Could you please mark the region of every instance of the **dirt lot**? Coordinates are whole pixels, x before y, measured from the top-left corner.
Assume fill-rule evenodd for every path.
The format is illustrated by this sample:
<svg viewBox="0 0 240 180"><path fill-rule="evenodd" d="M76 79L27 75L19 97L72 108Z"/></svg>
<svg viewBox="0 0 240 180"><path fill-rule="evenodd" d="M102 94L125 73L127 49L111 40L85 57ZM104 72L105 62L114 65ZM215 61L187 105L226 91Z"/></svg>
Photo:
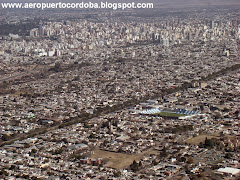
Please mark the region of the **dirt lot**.
<svg viewBox="0 0 240 180"><path fill-rule="evenodd" d="M147 155L147 153L144 153L137 155L133 155L122 153L118 153L106 151L100 150L94 150L94 154L91 155L91 158L101 158L106 159L109 161L103 166L108 167L109 167L117 169L121 169L126 168L130 166L134 160L140 160L143 156L145 154Z"/></svg>
<svg viewBox="0 0 240 180"><path fill-rule="evenodd" d="M207 136L208 139L215 138L220 138L216 135L200 135L192 138L187 139L186 142L190 144L197 145L199 145L200 142L203 142L204 143Z"/></svg>

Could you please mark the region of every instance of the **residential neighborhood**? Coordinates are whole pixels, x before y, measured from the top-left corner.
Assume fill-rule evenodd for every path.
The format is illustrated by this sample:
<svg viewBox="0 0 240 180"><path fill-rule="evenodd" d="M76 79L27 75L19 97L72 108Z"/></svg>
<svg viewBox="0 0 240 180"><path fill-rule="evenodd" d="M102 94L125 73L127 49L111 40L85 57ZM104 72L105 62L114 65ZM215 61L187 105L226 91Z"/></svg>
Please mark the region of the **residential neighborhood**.
<svg viewBox="0 0 240 180"><path fill-rule="evenodd" d="M80 14L65 15L62 11L50 20L46 20L50 13L37 20L23 13L21 17L6 15L5 19L1 19L0 24L10 28L17 26L19 22L24 22L27 17L33 21L39 21L23 33L20 27L18 33L5 34L0 30L0 179L125 179L167 179L171 180L194 179L222 179L231 180L240 178L240 63L239 57L240 37L240 11L232 7L221 7L223 8L169 10L169 14L160 16L159 9L155 9L144 18L139 11L130 10L121 15L117 12L101 12L98 16L86 11L87 17L69 18Z"/></svg>

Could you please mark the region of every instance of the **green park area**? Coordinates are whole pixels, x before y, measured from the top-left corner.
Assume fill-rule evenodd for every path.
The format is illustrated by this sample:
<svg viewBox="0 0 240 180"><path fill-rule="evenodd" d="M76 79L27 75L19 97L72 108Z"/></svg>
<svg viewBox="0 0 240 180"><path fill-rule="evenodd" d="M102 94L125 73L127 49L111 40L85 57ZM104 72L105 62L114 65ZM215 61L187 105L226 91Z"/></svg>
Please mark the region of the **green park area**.
<svg viewBox="0 0 240 180"><path fill-rule="evenodd" d="M182 117L187 115L183 114L180 114L169 112L159 112L161 113L157 113L153 115L159 115L165 117Z"/></svg>

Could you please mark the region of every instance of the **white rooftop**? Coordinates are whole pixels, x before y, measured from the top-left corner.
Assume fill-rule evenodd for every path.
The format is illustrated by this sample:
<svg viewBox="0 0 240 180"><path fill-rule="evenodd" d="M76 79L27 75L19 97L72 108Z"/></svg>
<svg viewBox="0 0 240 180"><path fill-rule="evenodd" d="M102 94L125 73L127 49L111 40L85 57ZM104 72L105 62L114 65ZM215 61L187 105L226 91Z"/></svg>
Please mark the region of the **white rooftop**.
<svg viewBox="0 0 240 180"><path fill-rule="evenodd" d="M240 174L240 169L228 167L224 167L226 168L221 168L216 171L220 172L227 173L234 175L238 174L239 172Z"/></svg>

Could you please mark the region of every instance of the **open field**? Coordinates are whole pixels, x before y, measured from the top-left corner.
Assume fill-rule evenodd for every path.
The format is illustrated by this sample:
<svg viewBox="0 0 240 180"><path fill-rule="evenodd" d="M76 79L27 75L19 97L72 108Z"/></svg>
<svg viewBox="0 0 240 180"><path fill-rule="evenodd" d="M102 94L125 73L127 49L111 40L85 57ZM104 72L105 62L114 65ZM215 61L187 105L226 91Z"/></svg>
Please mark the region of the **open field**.
<svg viewBox="0 0 240 180"><path fill-rule="evenodd" d="M204 142L207 136L208 139L215 138L219 139L217 138L219 138L218 135L214 134L210 135L201 135L187 139L186 142L190 144L197 145L199 145L201 141L202 142L204 143Z"/></svg>
<svg viewBox="0 0 240 180"><path fill-rule="evenodd" d="M108 167L114 168L116 169L120 169L128 167L132 164L134 160L140 160L142 157L142 155L133 155L122 153L118 153L112 152L101 150L94 150L94 154L91 155L91 158L99 158L108 159L108 162L103 166Z"/></svg>

